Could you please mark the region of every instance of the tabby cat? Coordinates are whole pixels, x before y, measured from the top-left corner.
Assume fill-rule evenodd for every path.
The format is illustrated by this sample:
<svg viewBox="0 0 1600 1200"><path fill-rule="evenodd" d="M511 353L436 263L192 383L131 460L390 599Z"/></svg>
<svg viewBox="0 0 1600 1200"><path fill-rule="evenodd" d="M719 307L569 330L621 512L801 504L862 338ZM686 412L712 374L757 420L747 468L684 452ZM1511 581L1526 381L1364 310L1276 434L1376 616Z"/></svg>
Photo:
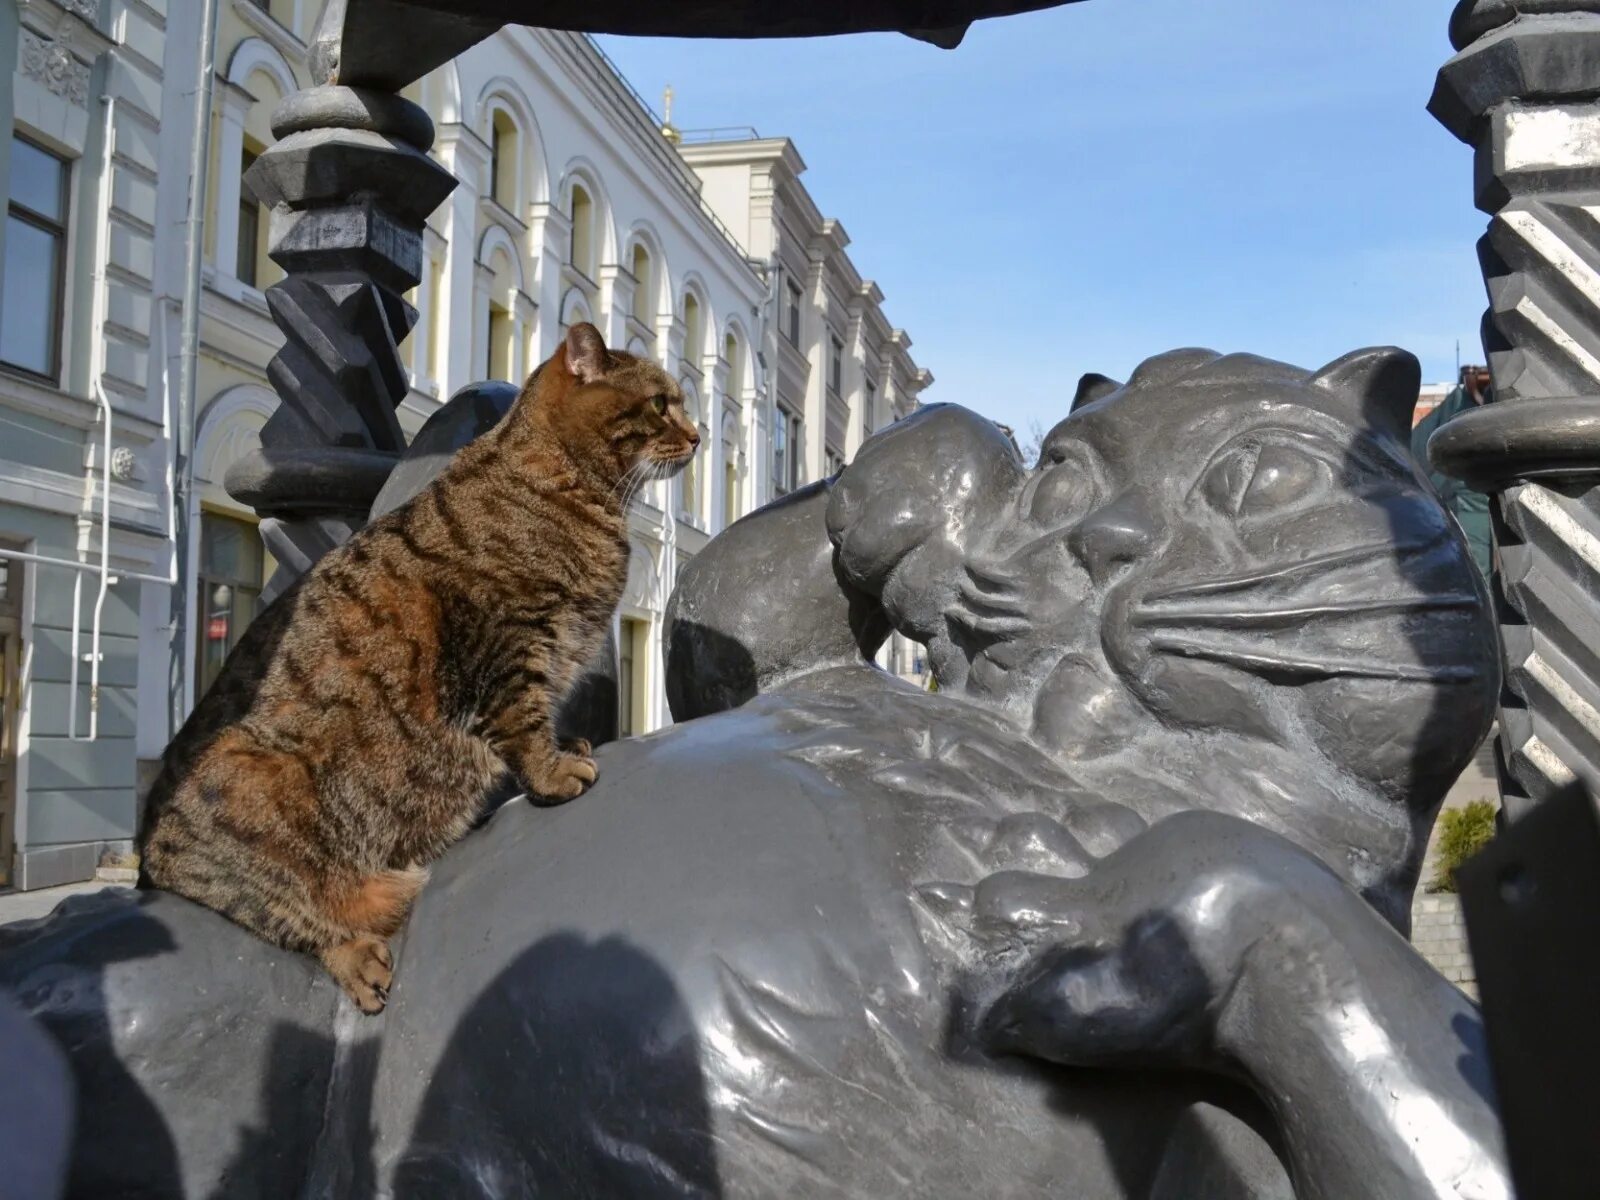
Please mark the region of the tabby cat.
<svg viewBox="0 0 1600 1200"><path fill-rule="evenodd" d="M214 686L167 750L141 835L142 884L175 892L218 911L273 943L316 955L364 1013L383 1009L393 970L388 942L426 878L425 866L468 830L489 788L508 768L531 794L554 803L576 797L597 777L587 743L558 745L553 724L560 701L581 668L597 651L626 582L626 508L637 488L681 470L700 441L674 381L654 363L608 350L594 326L580 323L529 380L504 420L463 450L431 486L324 557L250 627Z"/></svg>

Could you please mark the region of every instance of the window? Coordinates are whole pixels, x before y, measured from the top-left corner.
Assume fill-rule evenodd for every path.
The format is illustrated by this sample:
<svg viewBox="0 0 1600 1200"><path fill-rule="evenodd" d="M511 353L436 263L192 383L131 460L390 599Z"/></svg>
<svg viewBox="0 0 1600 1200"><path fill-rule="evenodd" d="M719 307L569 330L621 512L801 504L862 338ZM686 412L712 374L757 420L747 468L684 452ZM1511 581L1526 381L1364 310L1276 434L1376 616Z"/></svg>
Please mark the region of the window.
<svg viewBox="0 0 1600 1200"><path fill-rule="evenodd" d="M504 110L496 109L493 114L491 125L491 194L493 199L507 210L514 212L517 204L518 138L516 127L510 116Z"/></svg>
<svg viewBox="0 0 1600 1200"><path fill-rule="evenodd" d="M692 293L685 293L683 307L685 329L684 348L684 362L698 370L704 350L700 303Z"/></svg>
<svg viewBox="0 0 1600 1200"><path fill-rule="evenodd" d="M0 362L52 379L59 373L66 245L68 162L19 136L13 136L11 156L11 194L7 215L0 314Z"/></svg>
<svg viewBox="0 0 1600 1200"><path fill-rule="evenodd" d="M864 384L864 395L862 407L862 435L864 440L870 437L874 430L876 399L877 387L874 381L868 379Z"/></svg>
<svg viewBox="0 0 1600 1200"><path fill-rule="evenodd" d="M256 526L251 522L202 511L197 630L197 695L203 696L219 674L227 656L236 645L259 610L266 557Z"/></svg>
<svg viewBox="0 0 1600 1200"><path fill-rule="evenodd" d="M680 510L698 524L700 516L700 477L698 467L698 454L689 458L681 475L682 501ZM698 427L699 419L697 396L686 381L683 385L685 417Z"/></svg>
<svg viewBox="0 0 1600 1200"><path fill-rule="evenodd" d="M828 389L837 396L841 391L842 379L843 345L838 336L830 336L830 351L828 367Z"/></svg>
<svg viewBox="0 0 1600 1200"><path fill-rule="evenodd" d="M791 344L798 347L800 343L800 323L802 300L802 291L798 283L791 279L787 284L788 308L786 316L786 335Z"/></svg>
<svg viewBox="0 0 1600 1200"><path fill-rule="evenodd" d="M825 476L830 478L838 474L843 469L844 461L841 455L829 449L825 454Z"/></svg>
<svg viewBox="0 0 1600 1200"><path fill-rule="evenodd" d="M777 411L777 419L774 431L774 465L773 490L776 495L781 495L793 490L799 485L799 458L801 450L802 419L780 406Z"/></svg>
<svg viewBox="0 0 1600 1200"><path fill-rule="evenodd" d="M242 283L255 288L258 281L258 262L260 246L262 206L255 200L243 178L258 158L258 154L246 147L242 153L238 227L236 251L235 277Z"/></svg>
<svg viewBox="0 0 1600 1200"><path fill-rule="evenodd" d="M726 461L724 467L724 491L723 524L724 528L733 524L739 518L738 477L737 466L733 461Z"/></svg>
<svg viewBox="0 0 1600 1200"><path fill-rule="evenodd" d="M736 399L742 397L744 386L744 371L740 344L736 336L731 332L725 337L724 358L728 365L727 382L727 394Z"/></svg>
<svg viewBox="0 0 1600 1200"><path fill-rule="evenodd" d="M636 244L633 249L631 270L635 280L632 308L632 317L653 331L655 316L655 292L651 257L647 248L641 244Z"/></svg>
<svg viewBox="0 0 1600 1200"><path fill-rule="evenodd" d="M618 734L624 738L643 732L645 721L642 687L644 681L638 670L639 665L646 661L645 622L625 617L620 623L618 677Z"/></svg>
<svg viewBox="0 0 1600 1200"><path fill-rule="evenodd" d="M487 380L509 380L511 376L514 333L511 315L506 309L491 302L488 319L488 343Z"/></svg>
<svg viewBox="0 0 1600 1200"><path fill-rule="evenodd" d="M438 380L441 357L441 313L443 306L444 264L440 257L429 258L427 324L425 332L426 342L425 374L429 380Z"/></svg>
<svg viewBox="0 0 1600 1200"><path fill-rule="evenodd" d="M594 205L589 193L580 185L574 184L572 188L570 213L571 235L569 254L570 265L587 277L592 279L594 274L593 256L594 250Z"/></svg>

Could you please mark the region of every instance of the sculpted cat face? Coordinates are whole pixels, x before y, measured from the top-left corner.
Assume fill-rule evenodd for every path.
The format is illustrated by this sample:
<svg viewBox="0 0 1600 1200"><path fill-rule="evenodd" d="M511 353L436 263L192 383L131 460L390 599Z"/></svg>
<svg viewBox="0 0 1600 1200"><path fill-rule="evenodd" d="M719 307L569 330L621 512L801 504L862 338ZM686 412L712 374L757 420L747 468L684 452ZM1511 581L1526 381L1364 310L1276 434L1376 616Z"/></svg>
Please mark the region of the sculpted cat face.
<svg viewBox="0 0 1600 1200"><path fill-rule="evenodd" d="M690 460L700 441L699 432L688 418L680 386L655 362L607 349L597 329L589 323L573 325L553 357L529 380L534 392L534 409L577 461L602 465L608 478L636 485L672 476Z"/></svg>
<svg viewBox="0 0 1600 1200"><path fill-rule="evenodd" d="M1487 725L1498 685L1496 642L1483 582L1472 568L1461 534L1410 460L1407 438L1420 375L1415 359L1399 350L1359 351L1315 373L1249 356L1182 350L1147 361L1125 385L1089 376L1071 415L1048 434L1036 469L1026 473L981 418L955 408L920 415L869 443L837 484L828 522L848 578L881 599L896 625L927 642L939 678L1009 710L1067 758L1087 760L1114 754L1142 734L1218 732L1319 751L1342 771L1396 793L1415 789L1419 773L1446 771Z"/></svg>

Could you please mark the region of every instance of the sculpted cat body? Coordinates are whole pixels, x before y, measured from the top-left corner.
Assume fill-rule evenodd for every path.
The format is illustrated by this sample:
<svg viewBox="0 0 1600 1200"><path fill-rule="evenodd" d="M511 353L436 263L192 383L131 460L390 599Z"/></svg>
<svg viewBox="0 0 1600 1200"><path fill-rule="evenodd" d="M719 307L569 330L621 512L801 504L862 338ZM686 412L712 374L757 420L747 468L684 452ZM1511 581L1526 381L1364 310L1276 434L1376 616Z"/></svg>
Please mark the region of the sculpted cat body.
<svg viewBox="0 0 1600 1200"><path fill-rule="evenodd" d="M1462 539L1395 446L1415 391L1415 361L1374 350L1315 371L1190 351L1154 359L1124 386L1094 386L1031 470L992 422L953 406L925 409L873 437L846 469L736 523L684 567L670 609L668 688L678 725L599 748L602 776L580 804L534 809L510 803L443 857L415 907L376 1055L337 1051L316 1096L334 1124L288 1143L330 1194L415 1196L928 1197L1114 1200L1505 1200L1478 1014L1395 933L1429 811L1486 726L1498 685L1491 621ZM239 1106L214 1113L169 1083L184 1040L158 1031L162 1020L226 1029L230 1048L266 1035L213 993L161 986L163 965L203 968L220 924L169 896L63 917L0 959L0 982L31 996L80 1057L124 1063L180 1132L191 1195L215 1195L230 1176L196 1152L304 1109L304 1071L275 1072ZM88 1178L122 1180L129 1157L109 1150L138 1112L95 1108L78 1139ZM870 664L890 626L926 643L942 686L930 694ZM100 984L115 1010L139 1015L102 1037L56 1012ZM119 958L141 930L181 949L124 967ZM281 963L248 976L265 996L289 993ZM316 979L298 1025L327 1029ZM270 1195L310 1191L287 1153L291 1178Z"/></svg>
<svg viewBox="0 0 1600 1200"><path fill-rule="evenodd" d="M463 451L427 490L328 555L254 623L166 755L141 837L143 880L216 909L271 941L318 955L364 1012L382 1008L392 972L386 939L398 928L432 861L469 828L488 789L507 769L534 795L556 802L576 797L596 776L588 745L559 746L555 711L577 672L599 648L626 580L626 505L637 485L681 468L698 444L674 382L653 364L607 351L594 327L580 324L528 384L504 421Z"/></svg>

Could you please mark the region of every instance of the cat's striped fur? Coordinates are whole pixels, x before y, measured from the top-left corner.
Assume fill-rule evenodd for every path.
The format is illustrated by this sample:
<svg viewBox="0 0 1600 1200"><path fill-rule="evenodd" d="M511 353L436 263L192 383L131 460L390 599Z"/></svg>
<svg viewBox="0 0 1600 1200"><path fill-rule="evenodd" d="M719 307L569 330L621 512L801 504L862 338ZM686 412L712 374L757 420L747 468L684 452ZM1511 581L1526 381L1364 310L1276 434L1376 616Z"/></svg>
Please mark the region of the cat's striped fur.
<svg viewBox="0 0 1600 1200"><path fill-rule="evenodd" d="M674 381L654 363L607 350L593 325L575 326L494 430L465 447L431 486L324 558L254 622L166 754L141 833L142 881L211 907L272 942L318 956L364 1012L382 1009L393 970L387 939L399 928L431 862L470 827L487 791L507 768L537 797L553 802L577 797L597 775L587 744L557 746L555 712L576 675L598 650L626 582L626 505L639 485L681 469L699 442Z"/></svg>

